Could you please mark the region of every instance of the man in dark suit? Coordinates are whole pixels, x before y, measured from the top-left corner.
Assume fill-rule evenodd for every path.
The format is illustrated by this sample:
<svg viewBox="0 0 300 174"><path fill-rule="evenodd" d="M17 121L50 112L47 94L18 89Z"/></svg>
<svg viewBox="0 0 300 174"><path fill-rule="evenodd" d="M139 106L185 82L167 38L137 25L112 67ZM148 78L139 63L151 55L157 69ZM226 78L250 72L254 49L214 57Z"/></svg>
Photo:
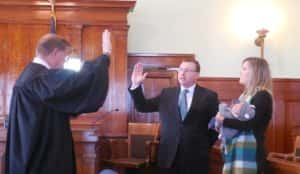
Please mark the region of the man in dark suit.
<svg viewBox="0 0 300 174"><path fill-rule="evenodd" d="M136 109L141 112L159 112L161 121L160 142L158 156L158 164L162 174L207 174L209 169L209 151L211 146L217 138L217 133L213 130L208 129L209 120L216 115L218 108L218 98L216 93L208 89L202 87L196 84L200 70L200 66L198 62L193 60L194 61L183 61L178 69L178 80L181 87L166 88L156 97L149 99L145 99L141 85L148 74L143 72L143 65L139 63L135 65L131 78L132 84L129 90L134 102Z"/></svg>

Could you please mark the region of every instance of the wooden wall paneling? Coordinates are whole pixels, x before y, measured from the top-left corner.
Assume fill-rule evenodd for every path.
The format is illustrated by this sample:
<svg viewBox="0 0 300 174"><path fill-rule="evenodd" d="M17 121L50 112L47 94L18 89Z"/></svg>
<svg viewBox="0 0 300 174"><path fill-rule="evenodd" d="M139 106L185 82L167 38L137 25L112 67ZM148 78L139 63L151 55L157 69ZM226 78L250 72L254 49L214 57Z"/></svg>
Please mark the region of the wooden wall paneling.
<svg viewBox="0 0 300 174"><path fill-rule="evenodd" d="M140 63L142 63L149 67L150 66L160 68L174 67L178 67L183 60L189 60L194 59L194 55L192 54L178 54L150 53L129 53L128 56L129 60L128 67L130 69L132 69L135 64L139 62Z"/></svg>
<svg viewBox="0 0 300 174"><path fill-rule="evenodd" d="M236 78L213 78L201 77L201 75L198 81L198 84L204 87L206 87L213 90L217 92L218 96L220 101L225 102L229 102L234 99L238 98L241 94L243 90L243 88L240 84L239 86L238 79Z"/></svg>
<svg viewBox="0 0 300 174"><path fill-rule="evenodd" d="M293 147L295 139L295 137L300 135L300 115L299 117L300 109L300 100L298 101L292 101L287 103L286 108L287 121L286 124L287 129L285 130L287 131L285 136L286 140L286 144L285 144L287 148L286 149L287 152L293 152L294 148Z"/></svg>
<svg viewBox="0 0 300 174"><path fill-rule="evenodd" d="M6 80L7 76L6 72L8 71L7 62L7 48L8 46L6 40L7 40L7 36L5 32L7 31L7 24L0 24L0 50L1 54L0 59L0 118L2 118L2 120L7 113L6 108Z"/></svg>
<svg viewBox="0 0 300 174"><path fill-rule="evenodd" d="M286 105L284 100L277 97L278 96L273 96L274 101L273 105L273 113L271 123L269 126L270 129L267 130L267 135L266 137L268 144L267 143L268 151L279 152L285 152L286 142L285 143L286 125L286 121L285 112L286 108L285 107Z"/></svg>
<svg viewBox="0 0 300 174"><path fill-rule="evenodd" d="M57 17L57 33L63 36L72 43L76 54L81 55L84 59L89 60L101 54L102 48L101 40L102 32L105 28L109 28L112 33L113 52L111 56L110 81L110 90L107 99L103 107L97 113L85 114L85 117L80 117L72 121L72 131L74 136L75 150L79 172L84 173L97 173L99 156L98 148L99 146L99 139L94 139L95 137L106 136L124 136L127 131L127 115L128 111L127 102L127 34L128 30L127 17L127 13L135 4L135 0L108 0L104 1L94 0L57 0L55 9ZM0 50L1 48L0 77L1 97L0 102L4 107L0 108L1 115L6 115L8 112L9 101L14 83L26 64L30 62L34 56L36 43L41 36L49 31L50 5L48 1L26 0L11 0L9 1L0 1ZM109 112L117 107L120 111L118 112ZM2 141L0 147L4 147L6 141ZM5 137L0 138L5 139Z"/></svg>
<svg viewBox="0 0 300 174"><path fill-rule="evenodd" d="M85 0L57 0L55 4L56 15L59 24L63 23L66 24L73 24L96 25L94 24L103 25L113 25L121 27L127 25L127 14L129 10L135 5L136 0L104 0L106 1L92 0L87 1ZM8 1L0 1L0 21L6 23L33 24L49 24L50 11L50 4L48 1L28 0L12 0Z"/></svg>
<svg viewBox="0 0 300 174"><path fill-rule="evenodd" d="M272 123L271 127L273 128L273 132L270 134L268 134L267 139L275 146L271 147L268 145L269 152L270 151L275 152L279 152L283 153L287 152L289 148L293 148L291 147L287 147L288 143L286 141L286 135L288 134L287 130L290 129L286 126L288 126L286 112L286 98L287 100L286 93L288 93L284 90L288 90L289 82L290 81L284 80L277 80L276 84L275 85L273 80L273 88L274 110L273 108L274 113L272 117ZM268 133L270 132L268 129ZM273 137L272 139L269 137ZM286 84L283 83L286 82Z"/></svg>
<svg viewBox="0 0 300 174"><path fill-rule="evenodd" d="M26 65L31 61L35 54L35 46L37 42L40 37L46 30L47 26L43 25L30 25L12 24L8 24L4 27L5 39L5 43L4 41L5 48L1 54L4 53L5 57L5 67L1 67L5 69L4 75L5 77L5 101L4 105L5 107L5 111L4 115L7 115L9 111L9 104L12 93L13 86L20 73L21 73Z"/></svg>
<svg viewBox="0 0 300 174"><path fill-rule="evenodd" d="M6 42L8 39L7 33L6 35L8 25L6 24L0 24L0 50L2 54L1 53L0 62L0 70L1 74L0 78L1 97L0 101L1 105L0 104L1 114L1 119L2 121L7 114L8 113L7 108L7 79L8 73L7 75L8 69L8 65L7 67L8 61L8 43Z"/></svg>
<svg viewBox="0 0 300 174"><path fill-rule="evenodd" d="M110 76L114 77L110 82L110 92L111 94L108 100L110 102L109 107L109 111L113 110L118 109L118 111L113 113L111 117L107 117L110 119L105 123L109 123L110 129L108 127L107 130L113 134L118 135L123 133L127 133L127 116L128 112L127 97L127 86L128 88L127 79L127 67L128 65L127 52L128 28L124 27L126 28L113 29L113 38L112 42L114 46L112 49L116 51L113 52L111 63L111 67Z"/></svg>
<svg viewBox="0 0 300 174"><path fill-rule="evenodd" d="M290 135L291 136L285 136L290 139L287 139L284 141L288 142L290 143L285 146L289 148L284 152L290 152L294 144L292 143L295 141L295 137L300 135L300 121L299 117L300 109L300 81L298 81L294 80L289 82L288 91L289 89L289 96L287 100L287 109L286 116L287 116L289 121L286 122L288 123L292 123L287 125L287 132L291 132Z"/></svg>
<svg viewBox="0 0 300 174"><path fill-rule="evenodd" d="M273 90L275 101L275 109L274 107L275 112L276 124L274 127L275 131L274 132L276 136L274 136L276 145L276 148L272 151L278 152L282 152L286 153L291 152L296 135L300 135L297 129L297 127L299 124L297 117L297 111L299 111L300 95L300 79L274 79L273 82ZM277 143L281 145L278 148Z"/></svg>
<svg viewBox="0 0 300 174"><path fill-rule="evenodd" d="M102 37L102 33L104 30L103 26L84 26L83 32L82 35L82 57L86 60L90 60L97 56L101 54L102 50L102 44L101 46Z"/></svg>
<svg viewBox="0 0 300 174"><path fill-rule="evenodd" d="M57 33L58 33L64 37L67 40L71 43L73 50L73 54L77 54L76 55L81 57L81 58L85 59L86 58L82 56L82 52L83 48L82 49L83 42L82 44L83 34L83 28L84 26L80 24L71 24L67 25L65 24L60 24L62 25L57 25Z"/></svg>

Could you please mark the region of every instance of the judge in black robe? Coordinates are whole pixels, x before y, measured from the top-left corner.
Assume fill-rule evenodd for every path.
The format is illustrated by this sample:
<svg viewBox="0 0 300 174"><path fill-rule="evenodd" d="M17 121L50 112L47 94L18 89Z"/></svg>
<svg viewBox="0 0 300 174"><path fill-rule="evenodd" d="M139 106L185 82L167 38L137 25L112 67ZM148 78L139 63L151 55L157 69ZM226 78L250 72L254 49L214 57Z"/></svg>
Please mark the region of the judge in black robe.
<svg viewBox="0 0 300 174"><path fill-rule="evenodd" d="M108 76L109 56L103 55L91 61L85 62L80 72L68 70L52 68L48 69L42 63L32 63L27 66L15 84L11 101L9 117L9 123L7 137L6 153L5 174L75 174L76 170L74 153L72 135L70 127L70 116L84 113L97 111L100 106L102 106L106 97L108 88Z"/></svg>

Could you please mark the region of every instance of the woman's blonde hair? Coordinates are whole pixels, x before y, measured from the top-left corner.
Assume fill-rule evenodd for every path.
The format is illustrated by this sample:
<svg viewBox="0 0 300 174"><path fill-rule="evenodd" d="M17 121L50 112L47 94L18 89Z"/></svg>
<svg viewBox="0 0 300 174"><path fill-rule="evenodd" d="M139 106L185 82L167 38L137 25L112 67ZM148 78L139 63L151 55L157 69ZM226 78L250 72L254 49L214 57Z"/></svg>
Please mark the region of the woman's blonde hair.
<svg viewBox="0 0 300 174"><path fill-rule="evenodd" d="M245 87L245 89L243 93L243 95L248 96L254 96L258 91L265 90L272 94L272 80L271 73L268 62L265 59L256 57L247 57L249 58L245 58L242 63L243 64L247 62L249 65L252 71L252 74L251 74L249 86Z"/></svg>

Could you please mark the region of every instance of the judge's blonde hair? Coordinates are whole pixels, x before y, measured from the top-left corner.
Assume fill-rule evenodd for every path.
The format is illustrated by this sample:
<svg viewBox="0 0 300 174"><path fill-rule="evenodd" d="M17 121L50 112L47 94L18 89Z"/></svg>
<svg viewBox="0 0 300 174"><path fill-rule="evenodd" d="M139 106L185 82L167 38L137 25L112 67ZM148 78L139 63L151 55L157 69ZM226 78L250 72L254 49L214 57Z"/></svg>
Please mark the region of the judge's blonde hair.
<svg viewBox="0 0 300 174"><path fill-rule="evenodd" d="M250 82L248 86L246 87L245 88L243 94L245 96L253 96L259 91L264 90L272 94L272 80L271 73L268 62L265 59L256 57L247 57L249 58L245 58L242 63L243 64L247 62L249 65L252 71L251 77L250 78Z"/></svg>

